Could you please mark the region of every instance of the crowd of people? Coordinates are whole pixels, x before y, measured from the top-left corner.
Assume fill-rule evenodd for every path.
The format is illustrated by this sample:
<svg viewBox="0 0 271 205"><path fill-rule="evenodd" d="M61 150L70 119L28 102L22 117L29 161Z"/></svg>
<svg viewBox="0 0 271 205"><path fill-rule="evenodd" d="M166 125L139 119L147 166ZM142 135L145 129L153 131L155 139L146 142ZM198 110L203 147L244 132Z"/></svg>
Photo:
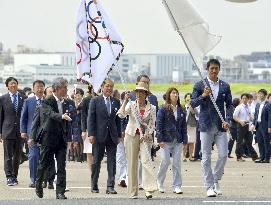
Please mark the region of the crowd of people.
<svg viewBox="0 0 271 205"><path fill-rule="evenodd" d="M81 88L75 88L71 96L67 95L68 87L68 82L63 78L56 79L51 86L46 87L44 81L36 80L33 84L33 89L18 90L18 80L12 76L5 80L8 93L0 97L0 132L4 150L4 168L7 186L18 186L18 174L19 166L25 159L24 147L26 147L29 164L29 187L34 188L37 196L42 199L44 188L54 189L54 183L55 178L56 199L66 199L66 160L81 162L86 161L90 172L91 186L91 193L99 193L99 177L102 159L107 156L107 170L108 174L106 194L117 194L115 187L115 180L120 187L126 188L130 198L137 199L139 190L144 190L147 199L152 198L153 192L165 193L164 181L172 158L172 191L177 194L183 194L181 166L183 162L187 162L187 158L192 162L201 161L203 180L208 198L222 194L219 184L224 172L224 168L227 158L232 158L232 149L236 140L236 156L237 162L245 162L244 158L250 158L257 163L270 163L271 103L271 96L265 89L261 89L257 92L243 93L240 98L232 98L230 87L228 83L219 79L220 63L217 59L211 59L207 64L207 77L195 84L192 93L186 93L182 100L177 88L169 88L164 95L164 101L159 108L157 97L150 92L150 77L145 75L138 76L135 89L131 91L126 91L120 94L118 90L114 90L114 82L107 78L101 86L101 91L99 95L93 92L92 86L88 86L87 95ZM215 167L211 169L211 155L214 144L218 151L218 155ZM160 156L159 167L156 171L154 162L158 149ZM255 143L258 143L259 155L255 149Z"/></svg>

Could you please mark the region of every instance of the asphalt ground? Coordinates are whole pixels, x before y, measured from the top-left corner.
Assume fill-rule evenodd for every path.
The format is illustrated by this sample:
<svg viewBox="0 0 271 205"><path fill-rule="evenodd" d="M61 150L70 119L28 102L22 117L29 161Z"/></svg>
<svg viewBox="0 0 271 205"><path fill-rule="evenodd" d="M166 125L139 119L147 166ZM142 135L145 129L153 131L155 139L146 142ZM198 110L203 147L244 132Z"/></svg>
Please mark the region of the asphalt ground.
<svg viewBox="0 0 271 205"><path fill-rule="evenodd" d="M169 168L165 184L166 192L163 194L156 192L152 200L145 200L144 191L139 191L139 199L129 199L126 188L115 187L118 193L117 195L105 195L107 175L105 160L102 164L99 182L100 194L94 194L90 192L90 173L87 167L86 163L72 162L67 162L67 185L71 191L65 193L69 200L61 201L55 199L55 192L52 190L44 189L44 199L39 199L35 194L35 189L28 188L29 180L28 162L24 162L20 167L18 179L19 185L12 187L6 186L6 181L3 166L3 147L0 145L0 205L8 205L13 204L24 205L63 204L67 205L88 204L96 204L100 205L107 204L111 205L148 204L153 204L157 205L162 204L271 204L271 164L257 164L246 158L246 162L237 162L236 158L228 159L225 169L223 178L220 183L224 195L213 198L207 198L205 189L202 182L200 162L182 162L183 194L179 195L173 193L171 187L172 177L172 173ZM213 150L212 166L217 156L217 150ZM157 168L159 163L159 151L155 162Z"/></svg>

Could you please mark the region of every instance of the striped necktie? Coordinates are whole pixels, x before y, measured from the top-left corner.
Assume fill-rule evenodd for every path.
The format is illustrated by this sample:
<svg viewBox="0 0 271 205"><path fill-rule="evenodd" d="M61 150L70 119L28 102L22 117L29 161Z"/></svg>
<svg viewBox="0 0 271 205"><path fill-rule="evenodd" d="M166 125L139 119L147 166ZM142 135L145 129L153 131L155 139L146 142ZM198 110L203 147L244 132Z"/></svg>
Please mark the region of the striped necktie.
<svg viewBox="0 0 271 205"><path fill-rule="evenodd" d="M17 94L14 94L12 95L13 99L13 104L15 112L19 111L18 110L18 107Z"/></svg>
<svg viewBox="0 0 271 205"><path fill-rule="evenodd" d="M43 102L43 101L40 97L37 101L37 106L41 105Z"/></svg>
<svg viewBox="0 0 271 205"><path fill-rule="evenodd" d="M111 113L110 106L110 97L107 97L106 100L106 104L108 115L112 114Z"/></svg>

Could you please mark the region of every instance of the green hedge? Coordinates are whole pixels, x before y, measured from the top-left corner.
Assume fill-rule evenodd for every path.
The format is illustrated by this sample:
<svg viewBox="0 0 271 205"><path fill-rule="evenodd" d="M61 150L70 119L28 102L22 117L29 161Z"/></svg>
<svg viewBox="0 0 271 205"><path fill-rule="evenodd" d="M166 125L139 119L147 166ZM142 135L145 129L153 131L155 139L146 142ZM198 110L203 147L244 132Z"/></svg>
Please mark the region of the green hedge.
<svg viewBox="0 0 271 205"><path fill-rule="evenodd" d="M234 83L230 84L233 96L234 95L238 95L245 92L258 91L258 90L263 88L267 90L269 92L271 92L271 85L269 84L255 84L237 83ZM151 86L150 90L153 92L166 92L167 89L171 87L175 87L182 93L192 92L193 88L193 84L151 84ZM126 86L128 90L132 90L135 88L135 84L128 83ZM115 85L115 89L124 90L122 84L118 83L116 84Z"/></svg>

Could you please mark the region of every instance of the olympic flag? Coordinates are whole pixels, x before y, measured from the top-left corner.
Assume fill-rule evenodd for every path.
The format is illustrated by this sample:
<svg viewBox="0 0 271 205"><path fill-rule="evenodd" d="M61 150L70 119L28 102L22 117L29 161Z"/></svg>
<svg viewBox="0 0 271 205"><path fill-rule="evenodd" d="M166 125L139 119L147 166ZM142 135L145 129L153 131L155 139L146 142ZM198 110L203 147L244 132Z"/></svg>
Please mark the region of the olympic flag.
<svg viewBox="0 0 271 205"><path fill-rule="evenodd" d="M77 79L92 84L94 89L94 93L98 91L103 81L107 76L110 71L112 70L119 58L124 48L120 37L101 5L97 0L81 0L80 3L77 15L76 36L76 49L77 71Z"/></svg>
<svg viewBox="0 0 271 205"><path fill-rule="evenodd" d="M202 63L203 57L219 43L221 39L221 36L214 35L209 33L209 29L208 25L199 14L188 0L163 0L166 10L175 29L182 37L185 44L198 68L202 69Z"/></svg>

